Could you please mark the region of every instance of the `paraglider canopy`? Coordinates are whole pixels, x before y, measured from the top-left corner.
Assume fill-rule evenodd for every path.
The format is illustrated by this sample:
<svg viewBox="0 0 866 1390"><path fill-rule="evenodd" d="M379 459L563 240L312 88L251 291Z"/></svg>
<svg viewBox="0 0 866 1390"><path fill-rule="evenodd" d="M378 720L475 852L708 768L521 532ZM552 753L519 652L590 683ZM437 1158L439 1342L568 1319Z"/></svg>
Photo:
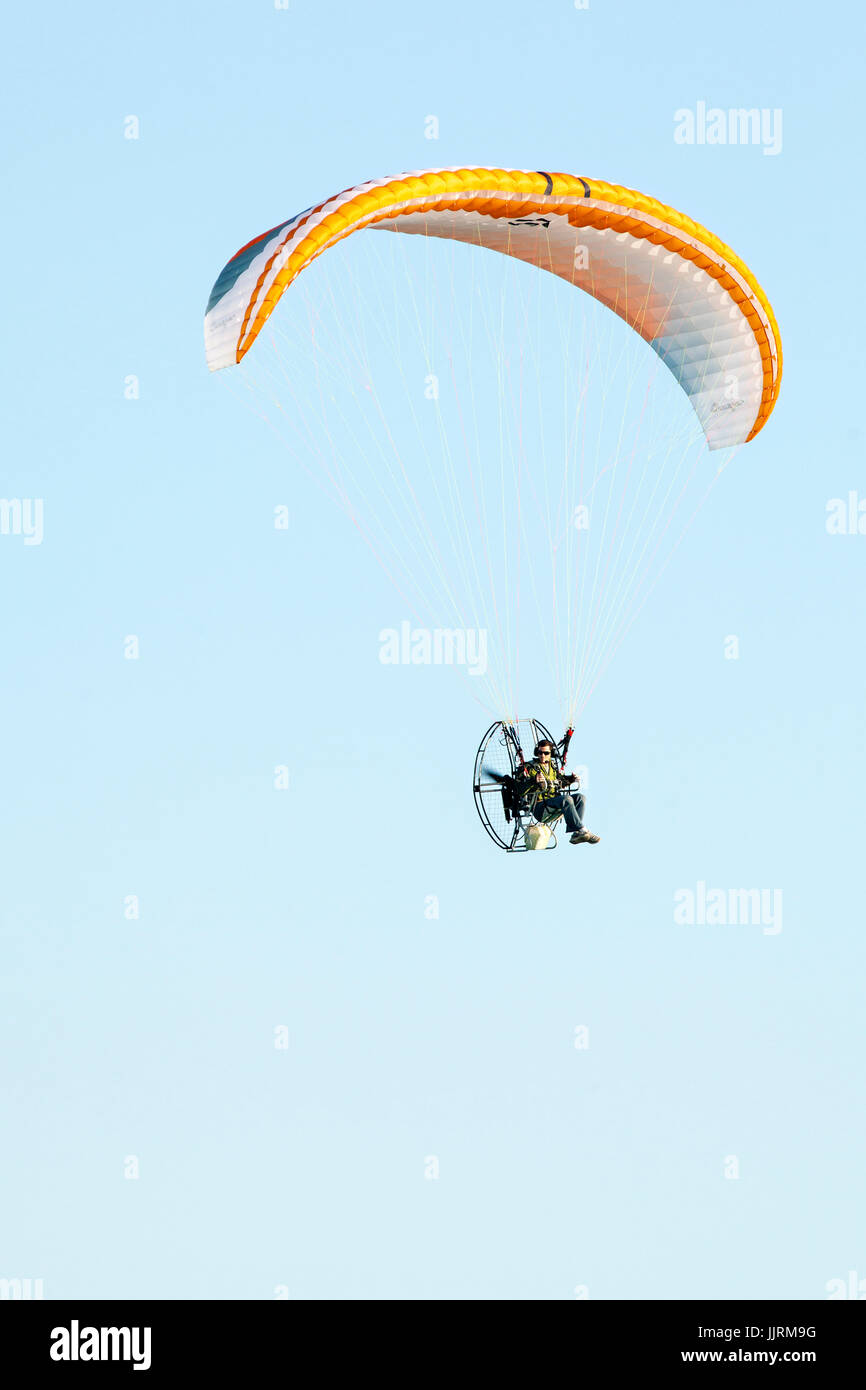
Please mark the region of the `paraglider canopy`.
<svg viewBox="0 0 866 1390"><path fill-rule="evenodd" d="M307 265L339 241L364 228L446 238L497 251L535 265L570 282L610 308L647 341L676 377L695 409L711 449L750 441L762 428L775 404L781 377L781 345L773 312L759 283L733 251L704 227L655 199L619 186L562 173L470 167L421 171L375 180L344 190L254 238L232 257L213 286L205 318L206 355L211 371L233 366L248 352L285 290ZM732 373L736 375L737 393L729 392Z"/></svg>
<svg viewBox="0 0 866 1390"><path fill-rule="evenodd" d="M753 273L728 245L692 219L644 193L556 171L470 167L421 171L364 182L317 203L249 241L229 260L214 284L204 321L207 363L289 449L299 487L303 471L333 497L401 600L400 620L423 634L447 634L454 661L491 717L554 699L566 725L575 724L729 461L764 427L779 394L783 355L773 310Z"/></svg>

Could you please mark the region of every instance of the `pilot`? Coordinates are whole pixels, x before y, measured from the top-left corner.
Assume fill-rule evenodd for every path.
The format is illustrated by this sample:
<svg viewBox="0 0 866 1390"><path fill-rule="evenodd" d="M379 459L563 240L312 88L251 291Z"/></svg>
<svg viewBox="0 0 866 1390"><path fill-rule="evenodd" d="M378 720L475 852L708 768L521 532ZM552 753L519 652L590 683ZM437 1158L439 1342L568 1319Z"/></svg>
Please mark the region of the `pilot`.
<svg viewBox="0 0 866 1390"><path fill-rule="evenodd" d="M574 795L563 789L580 783L575 774L565 774L560 771L553 756L553 750L549 741L543 740L535 746L533 761L526 763L520 773L522 792L534 797L533 811L539 821L549 810L561 813L570 836L570 844L597 844L601 838L586 829L583 824L585 798L579 791Z"/></svg>

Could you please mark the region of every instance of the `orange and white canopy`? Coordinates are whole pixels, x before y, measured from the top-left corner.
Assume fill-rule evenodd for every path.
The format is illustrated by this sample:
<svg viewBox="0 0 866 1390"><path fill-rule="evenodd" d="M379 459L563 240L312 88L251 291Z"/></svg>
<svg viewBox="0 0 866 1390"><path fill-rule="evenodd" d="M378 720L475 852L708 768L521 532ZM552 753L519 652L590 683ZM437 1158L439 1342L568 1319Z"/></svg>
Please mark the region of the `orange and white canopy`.
<svg viewBox="0 0 866 1390"><path fill-rule="evenodd" d="M248 243L228 262L214 285L205 316L206 356L211 371L234 365L246 355L285 290L310 262L341 239L365 228L447 238L508 254L559 276L610 308L656 351L689 396L711 449L745 443L760 431L774 407L780 387L782 359L779 331L769 301L747 266L717 237L686 216L648 196L618 186L561 173L487 168L457 168L415 172L361 184L307 209Z"/></svg>

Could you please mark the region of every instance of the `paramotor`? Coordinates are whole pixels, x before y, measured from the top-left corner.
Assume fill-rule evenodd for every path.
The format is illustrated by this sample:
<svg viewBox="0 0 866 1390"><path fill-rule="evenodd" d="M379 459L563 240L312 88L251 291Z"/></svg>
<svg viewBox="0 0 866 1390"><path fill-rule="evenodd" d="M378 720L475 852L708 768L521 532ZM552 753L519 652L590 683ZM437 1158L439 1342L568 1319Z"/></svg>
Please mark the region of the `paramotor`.
<svg viewBox="0 0 866 1390"><path fill-rule="evenodd" d="M530 829L540 823L552 828L561 817L558 811L551 817L536 811L533 798L526 795L519 785L519 773L523 766L533 755L536 744L550 742L556 767L560 772L565 766L572 730L568 729L558 743L538 719L497 720L485 733L476 756L473 785L476 808L486 831L496 844L508 852L522 852L536 848L553 849L556 845L555 836L536 838Z"/></svg>

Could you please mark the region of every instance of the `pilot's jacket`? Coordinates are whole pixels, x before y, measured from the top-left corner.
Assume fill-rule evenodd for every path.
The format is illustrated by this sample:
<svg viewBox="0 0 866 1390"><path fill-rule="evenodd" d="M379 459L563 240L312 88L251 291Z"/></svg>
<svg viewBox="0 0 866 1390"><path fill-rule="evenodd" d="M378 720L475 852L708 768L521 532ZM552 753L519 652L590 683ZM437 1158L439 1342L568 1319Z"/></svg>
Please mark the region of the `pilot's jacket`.
<svg viewBox="0 0 866 1390"><path fill-rule="evenodd" d="M576 779L573 774L562 775L551 758L546 771L541 762L533 760L525 764L521 774L521 789L528 795L536 794L539 800L544 801L556 796L563 790L567 790ZM537 786L536 779L540 773L545 778L545 787Z"/></svg>

